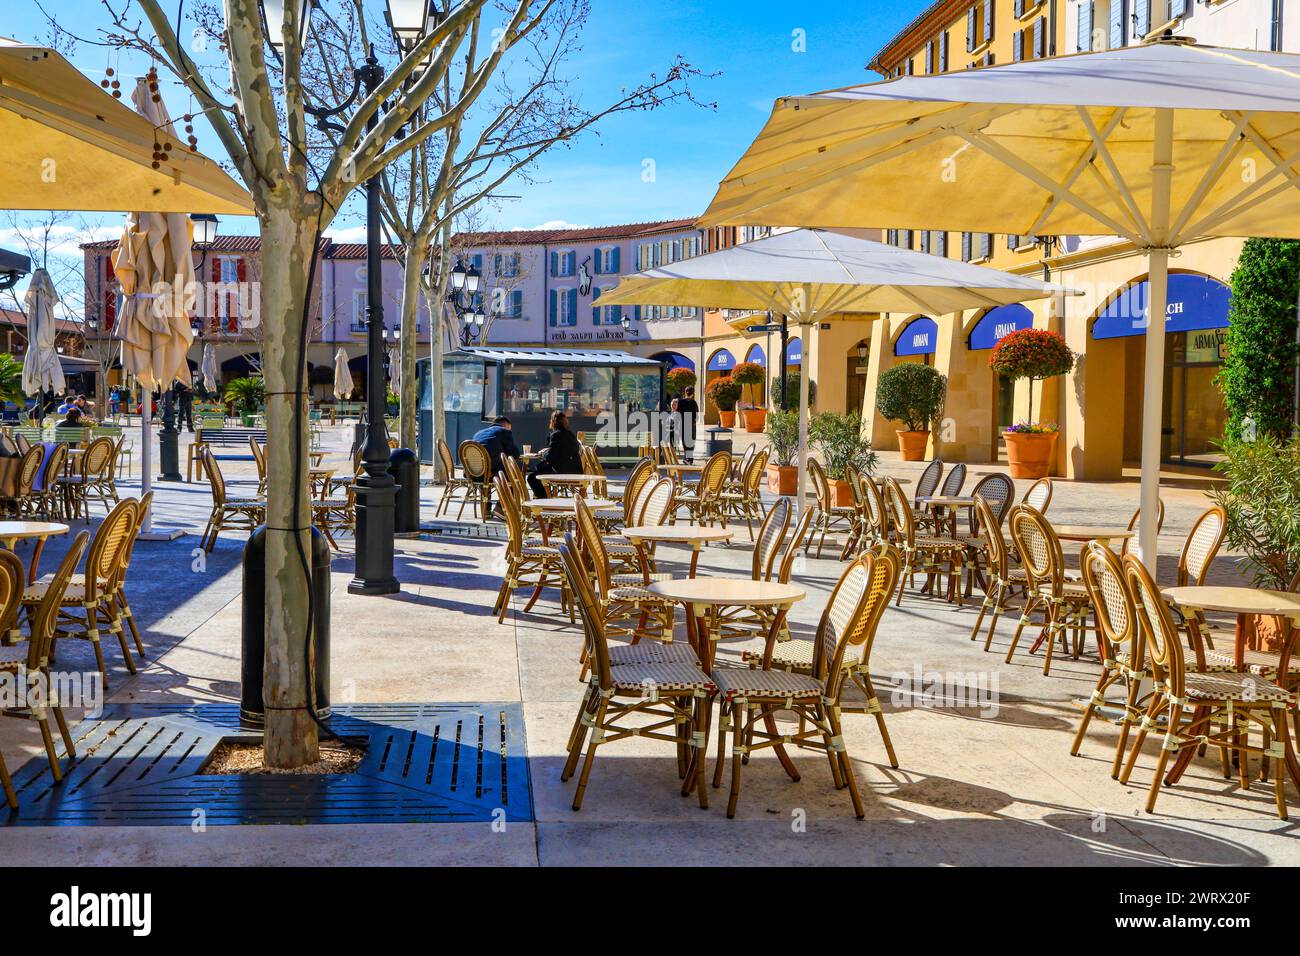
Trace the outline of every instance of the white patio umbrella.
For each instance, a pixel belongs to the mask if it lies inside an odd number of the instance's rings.
[[[209,391],[215,392],[219,385],[219,371],[216,359],[214,347],[212,342],[206,342],[203,349],[200,367],[200,372],[202,380]]]
[[[936,315],[1047,298],[1067,291],[1037,280],[834,232],[801,228],[624,277],[614,289],[601,294],[601,305],[686,305],[782,313],[803,327],[805,350],[809,347],[808,327],[844,313],[919,312]],[[809,375],[799,375],[799,455],[797,508],[801,509],[806,473]]]
[[[1147,45],[923,77],[915,76],[777,101],[767,125],[721,185],[701,224],[750,224],[840,227],[891,227],[1036,235],[1118,235],[1149,254],[1149,315],[1166,315],[1168,263],[1171,251],[1193,240],[1218,236],[1294,236],[1300,210],[1300,55],[1221,49],[1165,39]],[[1152,561],[1156,551],[1164,342],[1162,335],[1147,335],[1142,427],[1141,554]]]
[[[142,387],[141,425],[142,429],[142,494],[151,490],[151,400],[153,388],[169,389],[174,381],[191,382],[187,358],[193,335],[186,307],[187,295],[194,287],[196,277],[192,259],[192,223],[184,213],[130,212],[113,262],[124,299],[114,334],[122,340],[122,363],[126,372],[134,376]],[[170,131],[171,122],[161,101],[155,102],[143,78],[132,93],[137,110],[157,128]],[[151,516],[146,513],[143,534],[152,531]]]
[[[340,347],[336,352],[334,363],[334,381],[333,392],[337,400],[343,400],[349,397],[355,388],[348,364],[348,357],[344,348]]]
[[[56,346],[56,320],[52,310],[60,300],[47,269],[39,268],[34,273],[24,297],[28,323],[28,346],[23,360],[22,387],[25,394],[39,396],[43,391],[64,392],[66,383]]]
[[[391,345],[388,351],[389,367],[389,374],[390,386],[393,392],[400,395],[401,387],[401,352],[400,345]]]

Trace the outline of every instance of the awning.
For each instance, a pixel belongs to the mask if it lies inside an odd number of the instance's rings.
[[[894,352],[895,356],[907,356],[931,354],[935,353],[937,347],[938,327],[935,320],[923,316],[914,319],[906,325],[896,340]]]
[[[685,368],[690,370],[694,370],[695,364],[692,360],[676,352],[667,352],[663,353],[657,353],[653,358],[665,363],[667,371],[677,368]]]
[[[801,365],[802,359],[802,342],[800,338],[792,338],[788,340],[786,350],[786,364],[797,366]]]
[[[718,371],[729,373],[735,366],[736,362],[734,357],[727,349],[720,349],[709,357],[706,367],[708,371]]]
[[[1228,327],[1229,323],[1229,309],[1230,289],[1224,284],[1206,276],[1188,273],[1171,273],[1168,278],[1168,300],[1166,308],[1166,332],[1181,332]],[[1127,288],[1106,307],[1093,324],[1092,338],[1101,339],[1141,335],[1145,333],[1148,323],[1150,284],[1144,280]]]
[[[1033,327],[1033,314],[1028,308],[1020,304],[1011,304],[989,310],[975,325],[968,336],[968,347],[971,351],[992,349],[1003,337],[1012,332]]]
[[[749,350],[746,356],[746,361],[753,362],[766,367],[766,357],[764,349],[758,345],[754,345]]]

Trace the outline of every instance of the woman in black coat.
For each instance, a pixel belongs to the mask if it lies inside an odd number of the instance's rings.
[[[535,496],[539,498],[546,497],[546,490],[537,476],[541,474],[579,474],[583,471],[579,443],[574,433],[569,429],[566,414],[557,410],[552,413],[550,420],[550,429],[547,448],[541,453],[532,471],[526,478]]]

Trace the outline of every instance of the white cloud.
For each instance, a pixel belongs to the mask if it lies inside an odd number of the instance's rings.
[[[367,228],[363,225],[338,228],[330,228],[324,233],[325,237],[337,243],[343,244],[365,242],[367,237]]]
[[[511,231],[540,230],[567,229],[582,229],[591,228],[588,224],[576,224],[561,220],[550,220],[539,225],[528,227],[517,226],[511,227]]]

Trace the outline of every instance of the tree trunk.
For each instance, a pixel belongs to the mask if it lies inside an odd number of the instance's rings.
[[[268,766],[293,769],[319,759],[317,727],[307,708],[311,682],[308,656],[308,614],[310,595],[311,515],[306,467],[308,443],[305,394],[290,394],[304,389],[301,360],[303,348],[302,327],[314,241],[310,223],[292,207],[271,207],[262,218],[263,273],[261,291],[264,350],[262,360],[266,387],[268,476],[266,555],[265,669],[264,700],[266,707],[264,759]]]
[[[431,416],[433,436],[445,439],[447,435],[446,424],[444,376],[443,367],[444,343],[444,325],[442,314],[441,296],[437,296],[430,304],[431,322],[430,369],[432,415]],[[457,449],[452,448],[453,455]]]
[[[399,438],[402,448],[416,449],[418,419],[419,415],[416,369],[418,342],[417,326],[424,265],[426,260],[423,248],[416,248],[420,242],[407,249],[404,274],[403,295],[401,309],[400,400]],[[431,313],[431,335],[437,332],[435,318]]]

